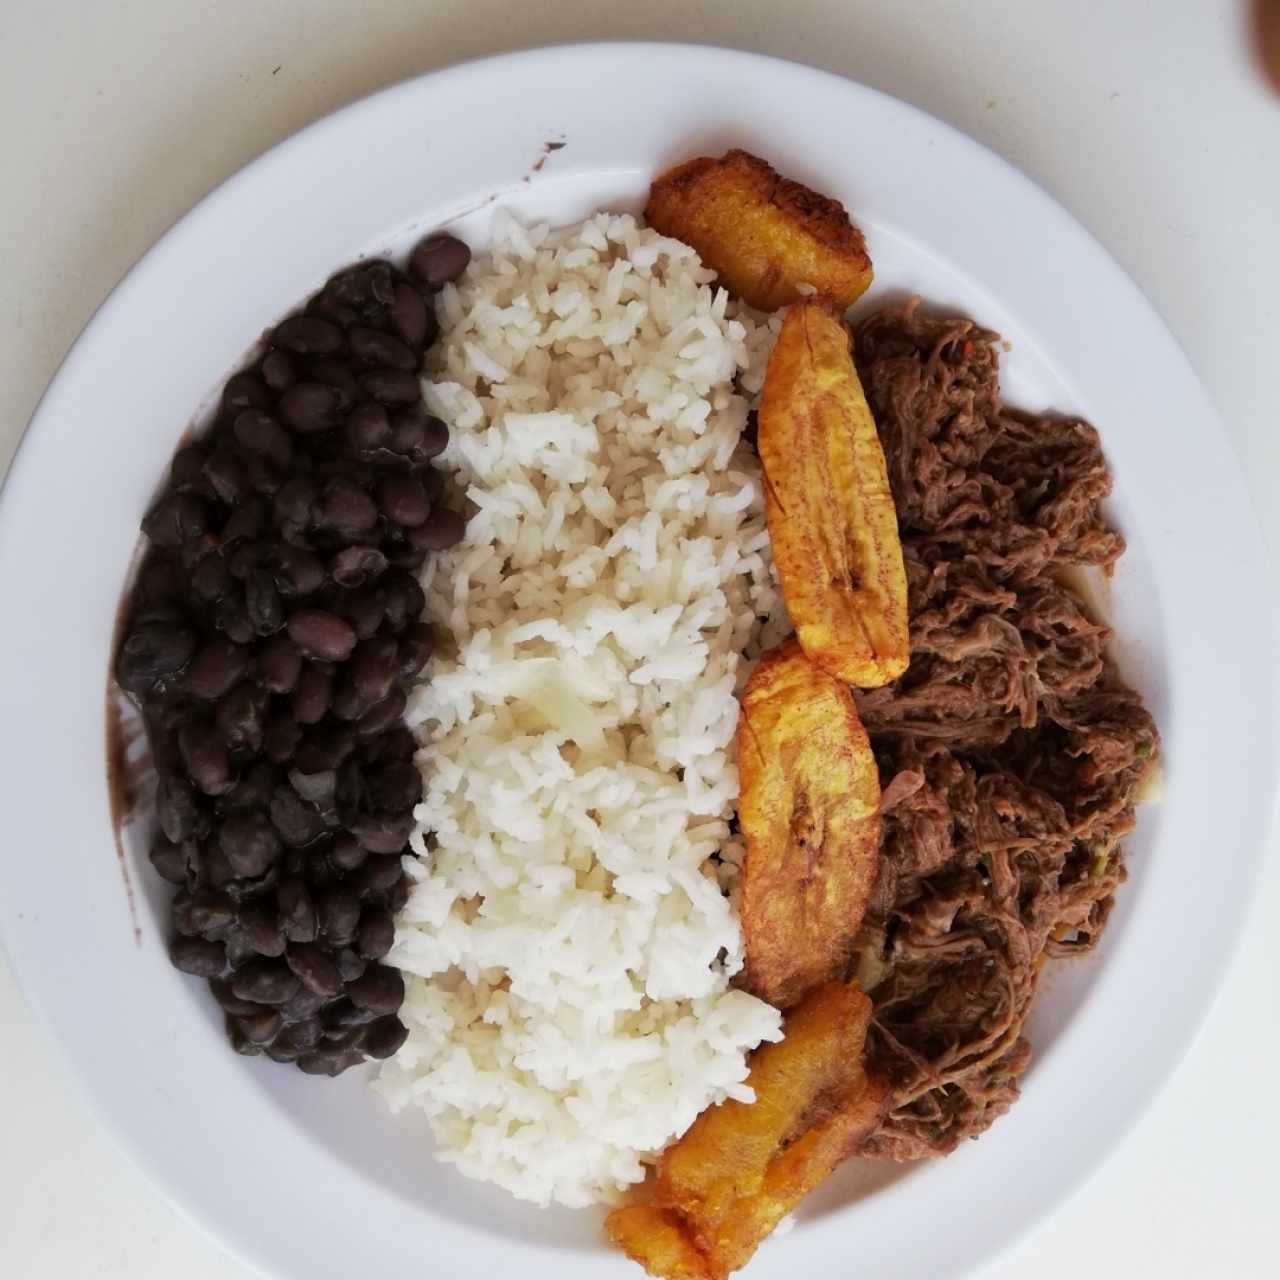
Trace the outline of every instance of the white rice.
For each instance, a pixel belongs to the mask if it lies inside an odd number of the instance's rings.
[[[443,330],[427,400],[453,430],[443,459],[472,510],[463,544],[438,560],[427,601],[442,649],[408,703],[426,786],[413,845],[423,854],[389,961],[412,976],[402,1013],[411,1035],[375,1085],[395,1109],[416,1104],[430,1116],[440,1157],[527,1200],[583,1207],[643,1179],[646,1159],[687,1128],[702,1109],[727,1097],[751,1100],[744,1057],[753,1046],[781,1036],[778,1011],[727,984],[743,963],[734,888],[742,848],[728,826],[739,793],[733,746],[744,660],[788,631],[769,557],[757,460],[739,440],[777,326],[733,305],[689,247],[646,230],[628,216],[600,214],[560,232],[498,216],[493,245],[441,299]]]

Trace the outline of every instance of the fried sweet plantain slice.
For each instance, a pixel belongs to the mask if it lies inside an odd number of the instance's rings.
[[[656,231],[691,244],[731,291],[758,309],[773,310],[801,297],[801,286],[810,286],[843,310],[865,292],[872,280],[872,268],[861,232],[851,222],[842,204],[780,175],[762,159],[736,148],[721,158],[698,157],[664,174],[652,184],[644,218]]]
[[[871,1002],[854,986],[835,982],[818,989],[785,1016],[785,1039],[753,1053],[748,1081],[757,1094],[754,1104],[729,1101],[708,1111],[661,1157],[650,1201],[610,1213],[605,1227],[610,1238],[653,1275],[671,1280],[719,1280],[746,1263],[777,1223],[845,1157],[856,1149],[881,1118],[886,1100],[884,1088],[868,1079],[863,1066],[863,1049],[871,1012]]]
[[[756,1102],[749,1104],[731,1099],[702,1113],[681,1139],[662,1153],[655,1182],[654,1201],[661,1207],[678,1210],[704,1234],[716,1231],[735,1202],[761,1190],[771,1160],[785,1144],[827,1118],[853,1087],[862,1087],[861,1049],[870,1015],[870,1002],[859,990],[842,982],[824,985],[786,1015],[783,1041],[763,1046],[752,1055],[748,1084],[755,1090]]]
[[[740,779],[739,821],[746,843],[740,909],[746,957],[745,981],[749,991],[784,1009],[818,985],[844,975],[877,872],[881,831],[879,771],[848,687],[813,664],[794,639],[763,655],[743,694],[739,722],[738,758]]]
[[[711,1274],[707,1260],[693,1242],[680,1215],[673,1211],[642,1203],[613,1210],[606,1219],[606,1232],[610,1241],[643,1267],[649,1275],[669,1280],[710,1280]]]
[[[723,1277],[745,1265],[778,1224],[845,1159],[858,1150],[883,1117],[888,1101],[888,1088],[864,1075],[861,1084],[853,1087],[830,1117],[790,1144],[769,1163],[760,1191],[735,1201],[713,1236],[691,1233],[698,1237],[712,1277]]]
[[[870,689],[888,683],[905,672],[909,659],[906,580],[894,504],[881,445],[851,357],[848,334],[835,311],[823,303],[805,300],[789,308],[767,368],[759,411],[757,445],[765,476],[766,514],[778,579],[800,643],[812,661],[849,684]]]

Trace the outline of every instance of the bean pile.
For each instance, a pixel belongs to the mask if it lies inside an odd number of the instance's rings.
[[[209,434],[176,452],[165,491],[142,523],[150,544],[129,603],[115,670],[118,683],[141,707],[158,773],[158,833],[149,856],[158,874],[175,885],[171,958],[177,969],[209,980],[236,1050],[295,1064],[309,1074],[336,1075],[367,1057],[389,1058],[407,1036],[396,1014],[405,995],[402,975],[382,962],[393,942],[393,918],[409,893],[401,862],[422,788],[411,735],[401,722],[408,684],[433,651],[417,573],[428,555],[458,542],[463,518],[440,505],[442,474],[427,465],[447,444],[447,427],[423,408],[418,369],[437,332],[431,292],[463,271],[471,255],[463,242],[437,234],[413,250],[407,276],[385,261],[362,263],[336,274],[317,295],[268,334],[265,355],[227,382]]]

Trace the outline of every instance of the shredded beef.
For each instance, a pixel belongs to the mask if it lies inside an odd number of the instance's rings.
[[[912,658],[908,671],[890,687],[855,693],[881,769],[885,823],[880,871],[863,933],[860,969],[875,1001],[870,1060],[892,1085],[892,1108],[864,1150],[900,1160],[942,1154],[985,1129],[1014,1102],[1031,1050],[1021,1032],[1044,960],[1088,951],[1098,940],[1125,872],[1120,839],[1133,827],[1136,796],[1158,753],[1158,734],[1138,695],[1124,685],[1106,656],[1108,629],[1092,617],[1064,580],[1072,566],[1113,566],[1125,545],[1099,513],[1112,481],[1094,428],[1078,420],[1014,413],[999,400],[997,336],[965,320],[925,317],[914,303],[874,314],[856,330],[855,359],[885,447],[908,573]]]

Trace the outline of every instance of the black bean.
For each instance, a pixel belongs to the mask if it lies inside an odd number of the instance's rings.
[[[289,782],[303,799],[317,806],[322,812],[330,809],[333,803],[336,778],[336,772],[331,770],[314,773],[304,773],[300,770],[294,769],[289,772]]]
[[[219,845],[238,877],[260,876],[271,866],[280,852],[280,840],[268,819],[262,813],[244,813],[228,817],[219,829]]]
[[[348,415],[345,428],[347,440],[352,448],[362,453],[378,449],[388,440],[391,430],[386,408],[373,401],[363,401],[354,406]]]
[[[222,943],[201,938],[183,938],[175,940],[170,949],[170,957],[174,966],[184,972],[198,977],[211,978],[221,975],[226,968],[226,952]]]
[[[315,903],[304,881],[295,876],[280,880],[276,888],[276,899],[281,927],[290,942],[310,943],[316,939],[318,928],[318,919]]]
[[[191,489],[197,492],[204,492],[204,467],[207,451],[203,444],[184,446],[176,451],[170,467],[169,488],[175,491]]]
[[[332,676],[313,666],[308,666],[302,673],[291,695],[291,706],[295,719],[302,725],[313,725],[319,722],[328,711],[331,696]]]
[[[387,696],[377,703],[356,722],[356,732],[359,737],[368,737],[384,733],[403,717],[408,699],[401,688],[393,688]]]
[[[147,556],[139,571],[134,591],[135,601],[140,606],[134,620],[140,623],[145,615],[149,621],[181,621],[183,612],[174,599],[183,594],[185,578],[180,566],[172,558],[157,556]]]
[[[335,604],[335,609],[352,628],[359,639],[367,639],[375,634],[386,616],[384,598],[379,588],[370,587],[366,589],[350,588]]]
[[[324,661],[344,661],[352,652],[356,643],[356,634],[347,622],[335,614],[315,609],[293,612],[288,621],[288,636],[305,656]]]
[[[432,655],[434,646],[434,636],[429,623],[417,623],[407,627],[401,638],[397,654],[397,674],[401,680],[409,681],[418,675]]]
[[[352,309],[356,314],[368,320],[377,319],[394,299],[394,270],[385,262],[376,260],[353,267],[336,274],[326,286],[325,292],[342,305]]]
[[[411,881],[407,875],[403,875],[387,894],[385,902],[386,908],[393,916],[399,913],[407,903],[411,890]]]
[[[264,733],[264,750],[269,759],[282,764],[291,758],[301,738],[302,730],[290,712],[275,711],[268,718]]]
[[[418,621],[425,605],[425,597],[420,585],[412,575],[401,571],[386,574],[382,582],[383,594],[387,620],[392,631],[398,634],[406,624]]]
[[[358,815],[364,807],[365,789],[362,769],[358,758],[353,754],[343,762],[336,774],[334,807],[340,822],[348,826]]]
[[[421,396],[421,387],[418,375],[404,370],[391,368],[378,368],[363,374],[359,379],[360,385],[369,396],[388,405],[412,404]]]
[[[403,530],[395,528],[393,532],[389,530],[389,535],[384,543],[384,547],[389,563],[400,569],[414,572],[418,571],[427,558],[428,550],[414,546],[415,538],[411,535],[421,535],[424,526],[417,526],[411,529]],[[421,542],[421,536],[415,540]]]
[[[391,636],[376,636],[360,643],[353,654],[348,671],[356,691],[370,708],[389,694],[397,674],[397,643]]]
[[[209,603],[215,602],[232,589],[233,579],[222,557],[217,555],[210,555],[201,559],[199,563],[192,572],[190,580],[192,590],[202,600]]]
[[[321,1022],[326,1037],[341,1038],[373,1021],[378,1015],[369,1009],[356,1005],[351,999],[344,997],[327,1006],[321,1015]],[[366,966],[363,961],[358,961],[359,969],[354,978],[344,980],[351,981],[362,976]],[[340,968],[344,951],[338,953],[337,959]]]
[[[181,727],[178,737],[179,751],[188,774],[197,787],[207,795],[221,795],[230,790],[233,784],[225,746],[221,735],[212,723],[191,721]]]
[[[266,760],[260,759],[253,763],[231,792],[221,799],[219,807],[222,815],[243,814],[266,809],[269,805],[271,797],[280,780],[280,772],[277,766]],[[260,690],[255,692],[261,699]]]
[[[257,635],[267,637],[281,630],[285,622],[284,608],[273,574],[267,569],[258,568],[251,572],[245,581],[245,593],[246,611]]]
[[[316,809],[305,801],[290,786],[279,786],[273,794],[270,807],[271,821],[283,842],[291,847],[302,848],[323,835],[326,828],[323,818]]]
[[[447,447],[449,439],[449,428],[439,417],[429,416],[424,424],[424,440],[421,448],[422,460],[429,460],[439,455]],[[434,499],[439,496],[439,492],[433,493],[428,489],[428,496]],[[443,479],[441,473],[436,473],[435,479],[439,481]]]
[[[316,382],[331,387],[339,396],[339,413],[346,413],[355,403],[364,397],[354,371],[342,360],[311,360],[308,365],[308,376]]]
[[[446,283],[457,279],[465,270],[471,259],[471,252],[466,243],[453,236],[443,233],[436,233],[426,238],[415,247],[410,256],[409,263],[410,272],[428,288],[435,289]]]
[[[376,547],[352,546],[339,551],[330,560],[329,573],[335,583],[347,589],[358,587],[366,582],[379,576],[387,567],[387,559]]]
[[[116,676],[120,686],[130,692],[141,694],[151,691],[156,682],[175,675],[187,666],[195,651],[197,640],[195,633],[185,626],[157,623],[135,626],[123,643],[116,666]]]
[[[285,951],[285,939],[274,910],[261,897],[242,903],[236,919],[243,936],[255,953],[270,957],[280,957]]]
[[[300,986],[298,992],[284,1005],[280,1008],[287,1022],[315,1021],[317,1040],[319,1036],[319,1023],[316,1017],[327,1003],[326,998],[318,995],[304,987]]]
[[[319,1049],[313,1050],[298,1058],[297,1065],[304,1073],[335,1078],[346,1070],[361,1063],[364,1059],[357,1049]]]
[[[322,1027],[319,1019],[313,1016],[300,1020],[296,1020],[285,1026],[273,1043],[273,1058],[278,1051],[290,1054],[289,1060],[312,1050],[322,1041]],[[310,999],[317,999],[316,994],[302,989]],[[287,1005],[281,1011],[288,1018]]]
[[[240,501],[249,491],[249,481],[245,467],[238,455],[227,449],[218,449],[213,452],[204,463],[203,474],[216,497],[225,504],[232,505]]]
[[[328,482],[321,493],[319,505],[319,522],[328,528],[348,536],[352,536],[367,532],[375,526],[378,516],[378,509],[371,496],[362,488],[351,480],[339,477]]]
[[[317,497],[316,487],[308,476],[293,476],[283,485],[274,497],[274,513],[276,520],[282,523],[290,523],[304,528],[309,526],[313,517],[313,510]]]
[[[405,990],[403,977],[398,970],[378,963],[368,965],[361,977],[350,983],[347,989],[348,996],[356,1006],[382,1015],[394,1013],[403,1002]]]
[[[367,899],[386,893],[398,880],[403,870],[398,853],[387,856],[379,856],[374,852],[354,875],[352,883],[361,897]]]
[[[237,1019],[237,1025],[247,1041],[259,1045],[268,1043],[277,1035],[283,1026],[283,1019],[278,1011],[271,1009],[265,1009],[260,1012]]]
[[[318,891],[338,881],[342,874],[332,863],[325,848],[310,852],[305,871],[307,881],[314,891]]]
[[[203,890],[195,893],[182,892],[175,896],[172,906],[172,918],[178,933],[188,936],[214,937],[219,935],[234,923],[235,915],[233,906],[225,894]]]
[[[331,354],[341,349],[343,342],[341,330],[333,323],[314,315],[293,315],[280,324],[270,337],[274,345],[303,356]]]
[[[354,736],[350,729],[343,725],[327,724],[313,730],[306,735],[296,749],[293,756],[294,767],[305,773],[312,774],[335,769],[353,752],[355,743]]]
[[[276,467],[287,470],[292,460],[292,439],[284,426],[272,416],[260,410],[250,409],[239,414],[234,421],[233,430],[236,439],[244,449],[267,458]]]
[[[176,548],[201,536],[209,526],[206,500],[196,493],[185,491],[166,494],[143,519],[142,530],[154,545],[167,548]]]
[[[436,508],[430,514],[422,527],[423,536],[429,549],[434,550],[443,550],[451,548],[461,541],[465,533],[466,523],[462,516],[446,508]]]
[[[200,871],[200,882],[216,889],[229,888],[235,881],[236,877],[230,863],[215,840],[211,840],[203,846],[204,855]]]
[[[319,995],[330,997],[336,996],[342,988],[342,980],[334,960],[320,947],[314,944],[296,944],[289,947],[286,953],[286,961],[292,971],[306,988]]]
[[[240,539],[227,551],[224,562],[233,579],[243,582],[259,567],[265,555],[265,546],[263,542],[247,539]]]
[[[309,551],[282,543],[275,547],[269,559],[269,563],[278,589],[283,595],[296,596],[309,594],[320,589],[325,580],[325,569],[320,559]]]
[[[417,749],[417,744],[412,733],[402,725],[390,731],[377,740],[379,751],[378,759],[383,762],[414,760]]]
[[[351,888],[345,885],[338,884],[325,888],[318,897],[320,928],[326,943],[332,947],[338,947],[350,944],[356,936],[356,931],[361,919],[359,898]]]
[[[246,472],[251,487],[258,493],[271,498],[280,488],[284,482],[284,477],[281,469],[263,454],[249,453],[246,457]]]
[[[361,1037],[361,1044],[365,1053],[374,1059],[383,1060],[390,1058],[402,1047],[408,1037],[408,1028],[394,1015],[381,1018],[370,1024]]]
[[[256,541],[268,525],[269,507],[261,497],[255,497],[235,510],[222,530],[220,541],[224,553],[228,553],[243,540]]]
[[[283,694],[289,693],[298,680],[302,664],[302,655],[287,635],[277,634],[264,644],[258,654],[258,669],[264,685],[273,692]]]
[[[155,870],[162,878],[171,883],[180,885],[186,883],[189,870],[193,864],[196,850],[193,841],[187,841],[180,844],[172,842],[162,833],[158,831],[149,851],[149,858]]]
[[[310,299],[307,305],[308,312],[320,315],[342,326],[347,326],[360,319],[359,313],[353,308],[345,304],[327,288]]]
[[[248,668],[250,661],[249,650],[222,636],[210,640],[198,651],[191,664],[186,681],[187,690],[196,698],[213,701],[221,698],[239,682]]]
[[[425,471],[421,476],[429,500],[434,504],[443,496],[445,485],[445,476],[441,470],[433,468]],[[441,421],[440,425],[441,429],[447,437],[447,429]]]
[[[279,401],[278,410],[286,425],[301,434],[308,434],[328,430],[338,425],[342,396],[336,389],[319,382],[296,382],[284,392]]]
[[[233,418],[239,412],[247,408],[270,409],[271,398],[267,388],[259,378],[250,372],[241,372],[231,377],[225,385],[221,405],[221,411],[227,418]]]
[[[235,1019],[229,1017],[225,1019],[227,1036],[233,1051],[240,1055],[249,1057],[262,1055],[263,1047],[248,1040],[241,1031]],[[270,1054],[270,1047],[266,1050]]]
[[[267,699],[261,691],[246,683],[235,688],[221,700],[215,713],[215,723],[227,746],[234,751],[259,752],[263,745]]]
[[[415,351],[420,352],[434,339],[436,331],[434,312],[430,310],[419,291],[407,282],[401,281],[396,283],[394,290],[394,300],[388,315],[393,327],[406,344]]]
[[[375,489],[375,496],[379,509],[386,518],[400,525],[410,527],[419,525],[426,521],[430,513],[430,504],[424,488],[418,479],[409,473],[401,471],[390,471],[380,478]]]
[[[264,357],[261,364],[261,378],[271,390],[278,393],[283,391],[296,380],[297,374],[292,360],[286,352],[279,350],[273,350]]]
[[[247,644],[255,638],[255,632],[244,605],[243,598],[237,593],[229,593],[216,603],[213,614],[215,626],[230,639],[238,643]]]
[[[348,338],[353,355],[364,364],[376,367],[380,366],[405,371],[412,371],[417,367],[418,357],[413,350],[396,336],[381,330],[357,325],[348,330]]]
[[[264,1005],[277,1006],[285,1004],[297,991],[301,984],[283,960],[260,959],[251,961],[236,972],[231,981],[232,992],[238,997]]]
[[[337,836],[330,852],[330,858],[336,866],[344,870],[353,870],[361,866],[368,857],[368,852],[349,834]]]
[[[224,1012],[238,1016],[245,1016],[262,1012],[263,1006],[236,996],[227,983],[219,981],[214,981],[209,984],[216,1000]]]
[[[349,671],[338,681],[330,709],[336,718],[349,722],[358,721],[369,709],[373,704],[370,700],[359,692]]]
[[[161,769],[159,780],[156,784],[156,816],[160,821],[160,829],[177,845],[195,835],[200,819],[200,802],[196,798],[195,788],[179,773],[175,773],[169,769]]]
[[[367,782],[370,799],[375,810],[387,814],[399,814],[409,812],[420,801],[422,794],[422,777],[418,769],[410,762],[391,762],[384,765],[369,776]]]
[[[390,950],[394,941],[395,928],[393,918],[389,913],[381,911],[373,911],[365,914],[360,921],[356,942],[356,949],[361,956],[369,960],[381,960]]]

